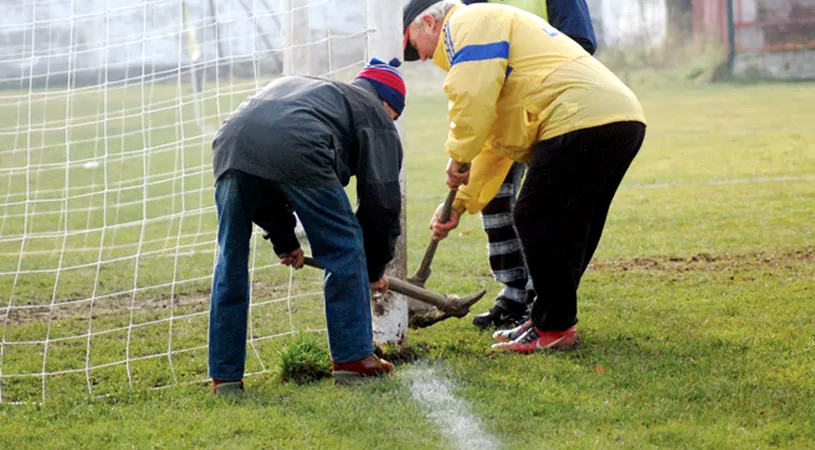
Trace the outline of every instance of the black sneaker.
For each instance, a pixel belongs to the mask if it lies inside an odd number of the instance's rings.
[[[499,297],[491,309],[487,312],[477,315],[473,319],[473,324],[481,329],[494,328],[500,328],[513,327],[527,319],[527,305],[506,300]]]

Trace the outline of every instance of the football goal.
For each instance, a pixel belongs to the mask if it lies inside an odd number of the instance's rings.
[[[303,73],[349,81],[370,56],[393,57],[401,51],[401,0],[15,0],[6,2],[0,24],[0,214],[0,402],[40,402],[57,395],[104,395],[138,387],[157,388],[206,380],[207,336],[210,283],[217,250],[211,151],[212,135],[233,109],[275,77]],[[325,329],[321,272],[306,269],[296,272],[279,265],[270,245],[256,231],[251,246],[250,268],[252,297],[249,325],[247,373],[269,371],[286,336]],[[407,311],[404,301],[390,299],[390,309],[375,321],[378,337],[386,341],[402,335]]]

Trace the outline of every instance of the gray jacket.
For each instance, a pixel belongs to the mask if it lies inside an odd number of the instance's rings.
[[[350,84],[312,77],[294,76],[279,79],[269,84],[259,93],[245,101],[225,122],[213,141],[213,166],[216,179],[228,170],[234,169],[273,181],[306,187],[327,187],[338,183],[346,187],[352,175],[357,177],[358,208],[356,214],[363,231],[369,278],[375,280],[381,277],[385,266],[393,256],[396,239],[400,233],[401,196],[398,179],[402,161],[402,148],[396,127],[370,84],[365,79],[356,79]]]

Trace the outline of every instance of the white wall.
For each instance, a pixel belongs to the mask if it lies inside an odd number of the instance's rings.
[[[610,48],[636,47],[645,48],[654,48],[663,44],[666,38],[668,26],[666,0],[588,0],[590,10],[598,39],[601,47]]]
[[[28,73],[57,77],[67,74],[69,66],[76,71],[97,72],[104,67],[112,73],[126,70],[140,72],[143,65],[146,72],[184,66],[190,63],[181,0],[17,0],[4,2],[0,23],[0,81],[25,78]],[[282,22],[290,23],[290,12],[281,12],[282,0],[213,0],[217,9],[223,61],[256,58],[276,66],[280,66],[281,50],[285,43],[281,28]],[[364,22],[365,0],[309,0],[308,20],[316,36],[325,35],[329,25],[333,34],[354,34],[360,36],[356,45],[343,41],[336,51],[341,55],[343,46],[359,46],[364,40]],[[210,20],[209,0],[188,0],[189,15],[200,50],[201,62],[214,61],[216,53],[215,29]]]

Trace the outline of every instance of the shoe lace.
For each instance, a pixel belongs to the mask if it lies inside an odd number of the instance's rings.
[[[518,343],[529,343],[540,338],[540,334],[537,332],[536,327],[532,326],[523,333],[518,339]]]
[[[528,322],[524,322],[515,328],[511,329],[505,331],[504,335],[512,340],[513,340],[519,337],[527,331],[533,326]]]

